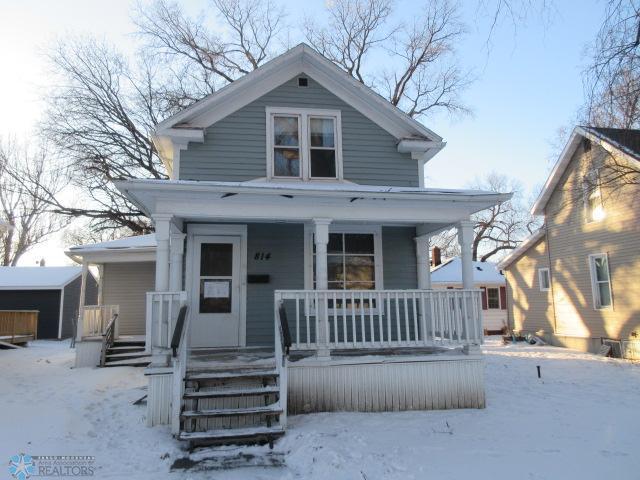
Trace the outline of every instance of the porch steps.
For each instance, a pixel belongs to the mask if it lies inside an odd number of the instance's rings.
[[[284,429],[280,422],[281,417],[286,414],[280,402],[280,380],[278,371],[270,364],[258,366],[245,364],[234,366],[218,364],[204,368],[190,369],[185,373],[183,398],[180,417],[180,428],[177,438],[188,442],[193,446],[231,444],[272,444],[275,439],[284,434]]]
[[[234,443],[238,440],[247,440],[260,439],[267,441],[275,437],[279,437],[285,433],[283,428],[279,426],[273,426],[271,427],[232,428],[193,432],[180,432],[178,437],[180,440],[199,441],[223,441],[226,443]]]
[[[197,372],[187,372],[187,380],[218,380],[240,378],[254,378],[277,377],[279,373],[275,370],[242,370],[240,371],[219,371]]]
[[[189,392],[185,392],[184,397],[186,399],[211,398],[231,397],[254,396],[258,396],[268,394],[274,394],[279,393],[279,386],[266,386],[268,387],[244,388],[221,388],[208,390]]]
[[[218,417],[242,415],[254,415],[258,414],[271,415],[278,415],[282,413],[282,410],[277,403],[269,405],[258,407],[237,408],[221,409],[213,409],[198,411],[184,411],[181,416],[184,418],[211,417]]]
[[[134,340],[133,339],[116,339],[111,347],[107,349],[105,359],[105,367],[127,366],[140,367],[146,367],[150,362],[150,358],[145,352],[145,342],[140,340]]]

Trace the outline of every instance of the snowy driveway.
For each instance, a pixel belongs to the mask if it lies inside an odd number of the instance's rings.
[[[171,463],[185,455],[165,428],[148,429],[144,425],[144,407],[131,405],[144,394],[142,370],[131,368],[93,369],[71,369],[73,354],[66,343],[39,341],[23,351],[0,351],[0,463],[8,467],[9,456],[22,452],[34,455],[90,455],[96,457],[96,478],[139,479],[185,478],[244,479],[432,479],[564,479],[640,478],[640,365],[550,347],[502,346],[492,340],[485,346],[486,358],[487,409],[373,414],[320,414],[291,417],[287,435],[276,444],[275,452],[283,455],[285,467],[239,468],[229,470],[170,472]],[[255,447],[242,450],[256,456],[250,461],[261,462],[268,449]],[[11,478],[5,466],[0,468],[0,480]],[[541,365],[542,379],[537,379],[536,366]]]

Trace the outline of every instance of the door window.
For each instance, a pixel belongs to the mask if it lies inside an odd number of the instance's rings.
[[[202,243],[200,254],[200,276],[199,313],[231,313],[232,307],[233,244],[219,243]]]

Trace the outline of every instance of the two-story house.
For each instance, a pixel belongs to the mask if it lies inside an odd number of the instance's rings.
[[[595,352],[604,342],[613,346],[615,354],[637,359],[640,330],[640,297],[633,286],[640,278],[640,131],[602,128],[576,127],[533,208],[533,214],[545,215],[545,226],[498,264],[506,273],[510,325],[513,330],[541,335],[550,343]]]
[[[424,165],[444,146],[443,139],[335,66],[303,43],[156,126],[155,141],[171,179],[116,181],[117,187],[152,219],[155,226],[153,286],[146,295],[146,317],[102,321],[106,342],[113,342],[119,321],[131,332],[144,332],[146,351],[150,354],[147,422],[151,425],[170,423],[177,438],[198,442],[270,438],[284,433],[286,414],[338,410],[370,411],[484,407],[483,364],[478,346],[482,341],[481,291],[473,288],[471,249],[473,226],[469,215],[511,197],[496,192],[427,188],[424,184]],[[430,284],[429,237],[456,225],[462,249],[462,289],[433,291]],[[120,249],[107,245],[74,249],[71,253],[85,263],[104,263],[105,283],[120,255],[132,263],[143,264],[150,251],[123,243]],[[101,342],[91,342],[96,323],[91,323],[92,334],[83,334],[83,320],[78,331],[79,351],[95,365]]]

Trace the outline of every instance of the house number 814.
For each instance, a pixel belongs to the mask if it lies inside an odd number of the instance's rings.
[[[256,252],[254,256],[254,260],[269,260],[271,257],[271,253],[269,252]]]

